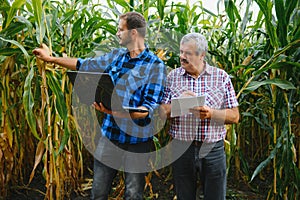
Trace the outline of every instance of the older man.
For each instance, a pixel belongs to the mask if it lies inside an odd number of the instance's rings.
[[[180,57],[181,67],[174,69],[169,73],[162,107],[166,114],[170,117],[171,109],[171,103],[173,98],[188,96],[205,96],[205,105],[191,107],[188,114],[170,118],[170,127],[169,131],[177,145],[185,146],[190,143],[189,148],[172,164],[177,200],[192,200],[196,199],[197,183],[197,174],[199,174],[202,185],[205,200],[221,200],[225,199],[226,193],[226,161],[224,149],[224,140],[226,133],[225,124],[238,123],[239,117],[238,104],[233,86],[229,76],[224,70],[211,66],[205,62],[205,58],[208,47],[207,41],[204,36],[198,33],[191,33],[184,36],[180,43]]]

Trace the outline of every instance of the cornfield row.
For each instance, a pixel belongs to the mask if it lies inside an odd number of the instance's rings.
[[[10,188],[25,187],[38,175],[42,175],[45,181],[45,191],[39,191],[48,199],[68,199],[73,191],[79,193],[91,188],[91,181],[83,174],[87,170],[86,163],[89,155],[83,143],[82,132],[91,132],[84,137],[95,137],[95,124],[86,122],[83,127],[77,123],[81,120],[86,120],[84,114],[93,111],[80,107],[73,109],[72,104],[72,88],[65,70],[57,66],[37,60],[31,53],[33,49],[46,43],[52,56],[85,57],[108,51],[118,45],[115,37],[117,20],[120,13],[133,10],[143,13],[149,24],[149,45],[166,63],[169,67],[174,68],[179,65],[178,54],[180,36],[193,31],[200,32],[207,36],[209,43],[209,62],[227,71],[232,77],[240,106],[241,119],[240,124],[228,127],[226,151],[228,163],[228,175],[235,180],[241,180],[254,188],[257,181],[269,184],[265,195],[266,199],[299,199],[300,195],[300,79],[300,9],[298,0],[246,0],[242,1],[232,0],[224,0],[225,10],[219,13],[213,13],[203,7],[201,0],[191,5],[189,1],[178,3],[166,0],[151,1],[147,0],[119,0],[113,1],[107,0],[105,5],[85,0],[64,1],[18,0],[12,1],[2,0],[0,6],[1,13],[0,40],[1,91],[0,110],[0,197],[6,198]],[[165,142],[163,130],[156,141],[157,148]],[[256,17],[251,9],[252,4],[257,4],[260,10]]]

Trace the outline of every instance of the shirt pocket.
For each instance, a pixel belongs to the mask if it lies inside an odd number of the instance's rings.
[[[127,86],[129,90],[130,88],[130,91],[134,92],[140,88],[144,87],[147,83],[148,85],[148,75],[142,70],[130,70],[128,73],[128,77],[126,83],[126,88]]]
[[[219,109],[223,108],[224,104],[225,96],[225,92],[222,88],[214,87],[209,87],[208,89],[207,87],[206,94],[205,105],[206,105],[210,107],[215,109]]]
[[[132,102],[135,102],[134,105],[139,105],[142,100],[143,98],[144,100],[144,87],[147,83],[148,77],[149,76],[140,71],[135,70],[131,70],[127,72],[126,75],[128,75],[125,81],[124,88],[124,94],[123,105],[128,105],[132,106]]]

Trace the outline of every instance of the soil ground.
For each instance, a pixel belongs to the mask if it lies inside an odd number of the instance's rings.
[[[175,200],[174,187],[171,174],[169,168],[167,168],[157,172],[156,175],[153,171],[151,181],[152,193],[149,186],[146,188],[145,197],[146,200]],[[45,183],[44,179],[40,176],[36,176],[33,180],[31,184],[27,186],[22,186],[14,187],[10,188],[9,193],[8,200],[40,200],[44,199]],[[231,200],[261,200],[266,199],[258,192],[254,192],[250,187],[243,183],[238,183],[230,178],[228,178],[227,190],[227,194],[226,199]],[[112,195],[114,198],[111,197],[110,200],[120,200],[123,198],[116,198],[119,194],[123,192],[123,188],[120,185],[119,175],[115,180],[113,184],[113,188]],[[84,191],[80,194],[76,194],[74,191],[71,195],[70,193],[70,198],[65,199],[78,200],[90,200],[90,189]],[[198,199],[196,200],[201,200],[201,194],[198,194]],[[90,173],[90,178],[92,177]]]

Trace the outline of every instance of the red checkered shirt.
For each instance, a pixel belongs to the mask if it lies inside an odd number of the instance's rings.
[[[194,78],[190,75],[181,67],[172,70],[168,75],[166,88],[163,103],[167,104],[171,103],[172,98],[179,97],[184,91],[191,91],[198,95],[206,95],[205,105],[206,105],[214,109],[223,109],[237,107],[238,105],[235,92],[229,76],[224,70],[205,64],[204,71],[196,78]],[[193,140],[202,141],[206,143],[216,142],[225,138],[226,133],[225,124],[216,121],[212,119],[201,120],[200,118],[196,118],[193,114],[188,114],[182,116],[171,118],[169,133],[176,139],[180,140],[189,141]]]

